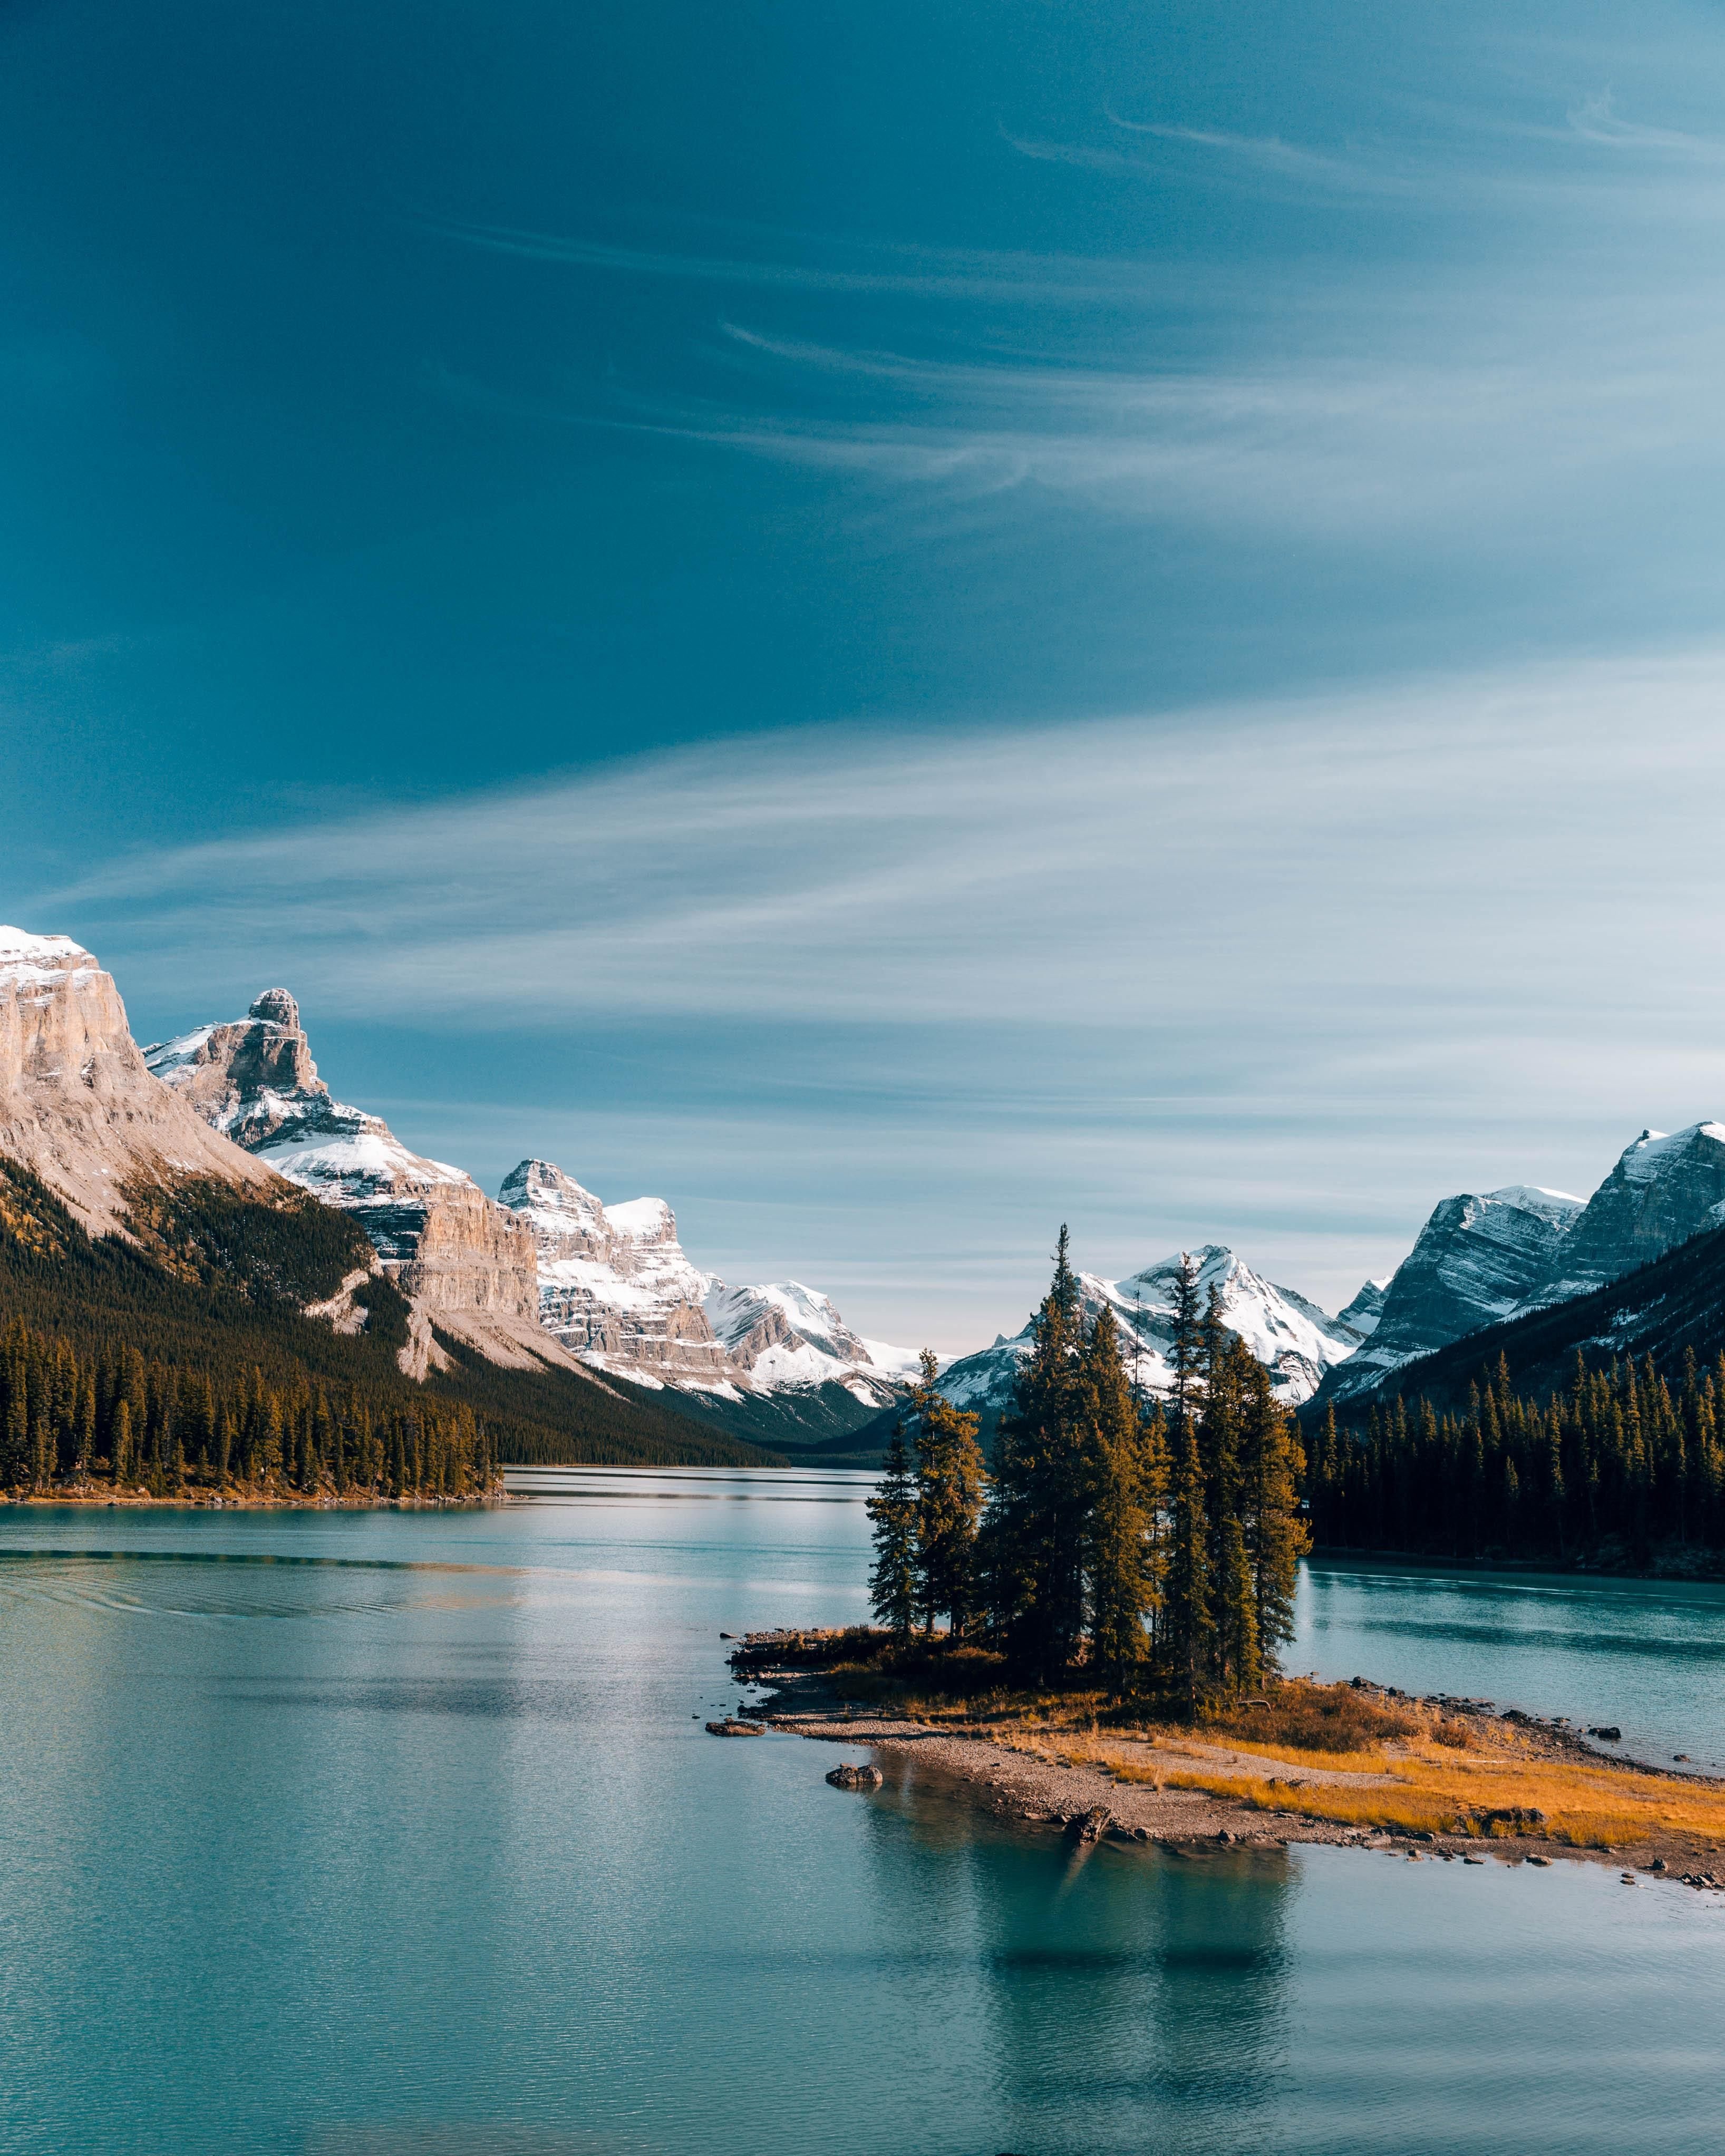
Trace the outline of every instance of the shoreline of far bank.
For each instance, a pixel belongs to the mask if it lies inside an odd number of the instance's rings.
[[[1567,1561],[1551,1554],[1540,1558],[1482,1556],[1469,1558],[1392,1548],[1362,1548],[1337,1545],[1315,1545],[1306,1553],[1304,1562],[1322,1569],[1384,1568],[1462,1575],[1512,1574],[1518,1578],[1548,1578],[1566,1582],[1635,1582],[1666,1585],[1725,1584],[1725,1553],[1681,1545],[1661,1550],[1645,1564],[1604,1560],[1596,1552]]]
[[[43,1491],[0,1492],[0,1511],[61,1508],[225,1512],[244,1511],[411,1511],[467,1508],[501,1505],[516,1502],[501,1485],[481,1491],[400,1496],[319,1491],[300,1493],[232,1489],[218,1492],[190,1490],[162,1494],[102,1486]]]
[[[748,1722],[824,1743],[855,1745],[934,1774],[959,1798],[1008,1825],[1088,1844],[1261,1848],[1312,1845],[1395,1851],[1411,1860],[1547,1865],[1562,1856],[1717,1892],[1725,1892],[1725,1782],[1598,1752],[1564,1724],[1438,1695],[1419,1700],[1356,1677],[1348,1686],[1277,1686],[1276,1695],[1350,1693],[1393,1711],[1404,1732],[1369,1751],[1333,1752],[1166,1722],[1099,1727],[1094,1711],[1038,1712],[999,1704],[897,1712],[845,1701],[821,1671],[770,1666],[776,1635],[748,1635],[732,1663],[742,1681],[772,1687],[766,1702],[745,1711]]]

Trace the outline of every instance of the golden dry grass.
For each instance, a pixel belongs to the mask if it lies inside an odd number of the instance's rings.
[[[1372,1774],[1379,1779],[1368,1784],[1303,1779],[1296,1784],[1219,1764],[1214,1768],[1185,1764],[1163,1775],[1165,1784],[1231,1796],[1260,1810],[1292,1812],[1340,1824],[1449,1833],[1514,1833],[1515,1822],[1491,1815],[1538,1812],[1544,1819],[1533,1830],[1581,1848],[1635,1845],[1673,1835],[1708,1842],[1725,1840],[1725,1789],[1486,1745],[1461,1754],[1427,1740],[1409,1741],[1372,1755],[1321,1755],[1287,1749],[1277,1756],[1290,1768]],[[1123,1758],[1112,1769],[1122,1779],[1142,1779],[1145,1769]]]
[[[1404,1733],[1343,1751],[1331,1748],[1340,1732],[1325,1727],[1318,1746],[1266,1741],[1234,1732],[1249,1725],[1235,1717],[1228,1727],[1151,1726],[1135,1731],[1018,1728],[999,1740],[1035,1756],[1096,1766],[1124,1784],[1196,1790],[1240,1801],[1252,1807],[1350,1826],[1440,1834],[1506,1835],[1524,1831],[1582,1848],[1635,1846],[1674,1839],[1709,1845],[1725,1845],[1725,1786],[1640,1773],[1604,1761],[1553,1756],[1514,1729],[1496,1722],[1462,1722],[1411,1707],[1398,1717]],[[1280,1719],[1295,1727],[1308,1724],[1312,1702],[1290,1701]],[[1278,1765],[1300,1776],[1291,1781],[1271,1771]],[[1261,1773],[1240,1763],[1244,1757],[1265,1763]],[[1202,1755],[1212,1750],[1226,1754],[1210,1764]]]

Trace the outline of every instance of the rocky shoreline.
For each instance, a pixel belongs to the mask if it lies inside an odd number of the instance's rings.
[[[902,1774],[937,1780],[957,1797],[1010,1826],[1088,1845],[1105,1840],[1194,1852],[1201,1848],[1276,1849],[1307,1844],[1396,1853],[1405,1859],[1547,1866],[1559,1857],[1616,1868],[1625,1883],[1660,1877],[1706,1891],[1725,1891],[1725,1856],[1688,1835],[1658,1835],[1630,1845],[1584,1847],[1548,1833],[1540,1811],[1507,1807],[1490,1816],[1488,1832],[1472,1834],[1344,1825],[1301,1812],[1296,1800],[1301,1782],[1370,1787],[1379,1776],[1279,1762],[1194,1736],[1122,1732],[1115,1751],[1128,1756],[1141,1750],[1154,1779],[1127,1779],[1089,1759],[1029,1749],[1019,1731],[994,1725],[959,1727],[847,1707],[818,1671],[760,1667],[749,1681],[770,1687],[767,1700],[709,1729],[726,1734],[766,1727],[824,1743],[862,1747]],[[1430,1702],[1498,1722],[1537,1758],[1604,1768],[1630,1782],[1645,1777],[1719,1787],[1710,1777],[1686,1776],[1594,1749],[1576,1730],[1511,1709],[1496,1716],[1480,1702]],[[1179,1774],[1260,1773],[1272,1764],[1291,1800],[1286,1809],[1267,1810],[1240,1798],[1172,1784]],[[758,1656],[773,1635],[750,1635],[741,1644]],[[1404,1696],[1354,1681],[1388,1699]]]

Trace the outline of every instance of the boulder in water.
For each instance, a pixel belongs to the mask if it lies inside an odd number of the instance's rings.
[[[829,1784],[843,1789],[856,1790],[868,1790],[880,1787],[883,1780],[881,1771],[871,1763],[844,1763],[827,1774],[824,1779]]]

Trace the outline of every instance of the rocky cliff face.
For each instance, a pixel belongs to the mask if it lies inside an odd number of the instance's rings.
[[[292,995],[278,988],[260,995],[241,1020],[208,1025],[144,1051],[147,1067],[162,1083],[245,1152],[323,1201],[354,1214],[424,1326],[428,1318],[479,1348],[493,1360],[516,1367],[566,1360],[539,1326],[536,1258],[531,1234],[513,1213],[493,1203],[462,1170],[411,1152],[380,1118],[336,1101],[319,1075]]]
[[[675,1214],[663,1200],[649,1197],[607,1206],[551,1162],[531,1158],[521,1163],[501,1186],[500,1201],[528,1224],[538,1253],[540,1312],[544,1325],[570,1349],[601,1368],[689,1390],[739,1398],[747,1393],[781,1393],[839,1382],[866,1406],[885,1405],[896,1394],[897,1379],[914,1366],[914,1357],[852,1333],[826,1297],[793,1281],[762,1287],[732,1287],[693,1265],[678,1242]]]
[[[1445,1199],[1434,1211],[1409,1256],[1393,1276],[1366,1346],[1323,1383],[1322,1398],[1344,1401],[1371,1393],[1405,1363],[1445,1349],[1483,1328],[1584,1296],[1725,1222],[1725,1125],[1702,1122],[1671,1136],[1647,1131],[1629,1146],[1587,1204],[1563,1194],[1521,1186]]]
[[[1705,1229],[1725,1222],[1725,1126],[1707,1121],[1669,1136],[1645,1130],[1625,1152],[1574,1221],[1540,1281],[1523,1301],[1525,1308],[1540,1307],[1584,1294],[1620,1277]]]
[[[1200,1301],[1215,1288],[1224,1322],[1271,1373],[1275,1392],[1291,1406],[1310,1398],[1327,1370],[1358,1350],[1363,1335],[1296,1293],[1265,1281],[1226,1246],[1209,1245],[1190,1253],[1198,1265]],[[1083,1273],[1078,1276],[1084,1314],[1091,1320],[1105,1303],[1112,1307],[1121,1331],[1124,1356],[1145,1394],[1163,1396],[1171,1389],[1174,1285],[1181,1260],[1175,1255],[1118,1282]],[[1032,1350],[1029,1323],[1019,1333],[952,1363],[939,1379],[939,1389],[957,1404],[992,1417],[1009,1405],[1018,1371]]]
[[[648,1373],[660,1381],[723,1386],[740,1373],[717,1338],[701,1306],[708,1280],[690,1263],[676,1239],[675,1215],[661,1200],[643,1199],[608,1208],[552,1163],[531,1158],[518,1164],[500,1188],[500,1204],[523,1220],[536,1246],[540,1322],[572,1352],[607,1368]]]
[[[1583,1208],[1579,1199],[1517,1184],[1486,1194],[1457,1195],[1439,1203],[1384,1292],[1375,1324],[1363,1346],[1324,1383],[1325,1396],[1344,1399],[1369,1389],[1397,1366],[1511,1315],[1550,1273]]]
[[[714,1280],[704,1299],[704,1309],[716,1334],[757,1389],[773,1390],[838,1381],[867,1406],[885,1406],[919,1371],[916,1353],[859,1336],[846,1325],[828,1296],[793,1281],[750,1287],[731,1287]]]
[[[270,1169],[207,1126],[186,1102],[156,1082],[132,1038],[116,983],[92,955],[69,938],[0,927],[0,1152],[29,1167],[60,1196],[86,1227],[97,1233],[125,1225],[124,1187],[136,1178],[164,1184],[193,1175],[213,1177],[263,1194],[279,1186]]]
[[[1348,1304],[1337,1313],[1337,1324],[1358,1336],[1362,1342],[1374,1334],[1381,1319],[1389,1282],[1389,1277],[1379,1280],[1368,1279]]]

